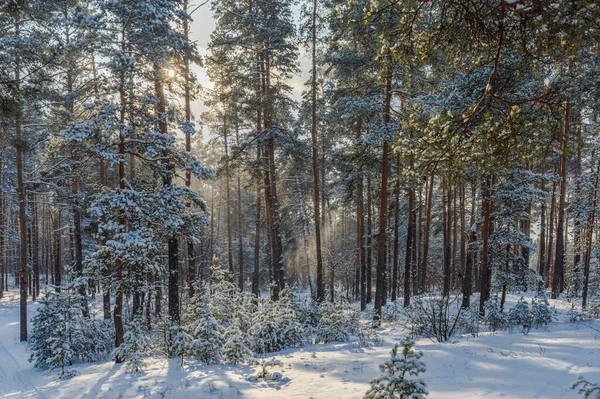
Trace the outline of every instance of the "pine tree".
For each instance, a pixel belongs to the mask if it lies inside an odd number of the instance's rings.
[[[391,399],[423,399],[428,393],[425,382],[419,378],[409,378],[410,375],[416,377],[421,373],[425,372],[426,368],[424,363],[421,359],[424,353],[413,350],[414,342],[409,338],[405,338],[402,342],[396,343],[391,352],[391,359],[380,366],[382,375],[370,381],[371,386],[365,395],[363,399],[376,399],[380,398]]]

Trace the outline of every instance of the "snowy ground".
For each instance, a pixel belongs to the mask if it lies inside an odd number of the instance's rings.
[[[178,360],[151,359],[146,371],[138,376],[125,373],[125,367],[109,362],[74,366],[81,374],[67,381],[57,381],[34,368],[27,360],[26,344],[18,343],[18,300],[16,292],[10,292],[0,303],[0,398],[47,398],[51,399],[94,398],[258,398],[262,399],[283,398],[345,399],[362,398],[368,386],[368,380],[379,374],[378,365],[388,358],[391,345],[403,335],[402,328],[389,326],[381,332],[384,345],[370,349],[357,349],[352,343],[320,345],[284,351],[274,356],[285,364],[282,370],[283,379],[277,383],[251,382],[245,379],[255,370],[249,366],[180,366]],[[458,337],[450,343],[439,344],[426,340],[417,341],[417,348],[423,351],[428,371],[421,376],[427,381],[431,399],[497,398],[518,399],[547,398],[577,398],[576,393],[569,389],[570,383],[583,373],[590,381],[600,382],[600,322],[576,324],[560,322],[553,324],[548,331],[533,331],[528,335],[502,333],[474,338]],[[564,314],[565,303],[557,302],[556,307]],[[31,317],[36,305],[30,305]]]

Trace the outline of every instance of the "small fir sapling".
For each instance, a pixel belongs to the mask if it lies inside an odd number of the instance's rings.
[[[391,359],[380,365],[381,375],[369,381],[371,386],[364,396],[364,399],[424,399],[429,392],[426,388],[426,383],[420,378],[410,378],[410,376],[416,377],[427,370],[424,362],[420,360],[424,354],[420,351],[414,351],[414,342],[411,338],[407,337],[395,345],[391,352]]]
[[[106,355],[112,350],[111,334],[106,330],[112,330],[110,326],[102,321],[95,319],[92,312],[88,317],[84,316],[83,306],[87,306],[87,302],[83,300],[76,286],[72,284],[67,284],[58,291],[47,288],[41,300],[43,306],[38,310],[38,314],[32,320],[32,331],[29,337],[28,346],[31,353],[29,360],[36,367],[52,370],[60,368],[59,378],[63,379],[71,377],[73,373],[65,370],[65,366],[78,362],[89,362],[97,360]]]
[[[251,349],[257,353],[262,353],[275,352],[287,348],[301,346],[303,343],[304,331],[301,324],[298,322],[296,314],[292,306],[290,295],[288,290],[282,290],[279,300],[275,302],[268,300],[263,300],[259,305],[258,309],[253,318],[250,333],[252,337]]]
[[[207,300],[201,294],[201,299],[196,302],[196,316],[191,330],[193,338],[187,345],[187,351],[189,355],[206,364],[214,364],[222,362],[222,350],[224,342],[223,337],[224,329],[213,316]]]
[[[316,330],[317,341],[325,343],[334,342],[345,342],[349,340],[350,336],[358,333],[360,322],[360,313],[345,302],[341,300],[334,303],[324,302],[319,306],[320,316]]]
[[[143,321],[141,317],[137,316],[127,324],[125,333],[124,334],[124,341],[114,352],[115,357],[125,362],[128,372],[132,374],[138,373],[142,371],[145,365],[144,358],[149,355],[151,347],[151,343],[149,339],[148,333],[143,327]]]
[[[531,310],[531,314],[532,326],[535,328],[546,327],[555,320],[556,316],[556,311],[550,307],[546,297],[543,295],[532,299]]]
[[[509,310],[507,317],[508,326],[511,331],[516,327],[520,327],[523,334],[528,334],[532,326],[532,314],[530,311],[528,303],[522,297],[513,308]]]
[[[252,357],[253,354],[248,345],[250,338],[246,331],[243,329],[242,324],[239,318],[235,318],[233,322],[227,329],[225,332],[225,342],[223,346],[223,355],[226,361],[232,364],[239,364],[245,362]]]
[[[507,315],[503,313],[501,309],[499,300],[497,296],[494,296],[486,301],[484,306],[485,312],[485,317],[484,322],[489,325],[491,331],[493,332],[505,329],[507,325]]]

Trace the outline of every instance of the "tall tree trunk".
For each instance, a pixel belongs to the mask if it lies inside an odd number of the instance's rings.
[[[367,272],[365,246],[365,223],[364,200],[364,184],[363,169],[361,165],[359,169],[359,179],[357,183],[357,238],[356,242],[358,254],[358,260],[360,267],[360,301],[361,311],[365,311],[367,304]],[[360,117],[357,123],[357,138],[361,138],[362,120]]]
[[[383,144],[382,155],[381,178],[380,204],[379,217],[378,242],[378,252],[376,274],[376,290],[374,311],[374,320],[376,325],[380,324],[382,306],[385,300],[386,261],[387,226],[388,222],[388,188],[389,166],[389,143],[386,138]],[[383,121],[386,126],[390,123],[392,88],[392,78],[389,74],[386,78],[384,110]]]
[[[471,188],[471,207],[469,229],[469,240],[465,263],[465,269],[463,279],[463,299],[462,304],[463,308],[468,308],[470,305],[470,299],[473,289],[472,285],[474,260],[475,258],[475,242],[477,242],[475,221],[476,201],[475,202],[476,194],[476,185],[473,181]],[[464,191],[463,196],[464,198]]]
[[[32,278],[33,288],[32,292],[34,301],[38,296],[39,298],[40,290],[39,284],[40,280],[40,267],[39,250],[38,213],[38,208],[36,202],[36,196],[32,192],[30,199],[32,217],[31,218],[31,231],[32,239],[30,242],[31,246],[33,270],[33,280]]]
[[[285,272],[282,248],[282,240],[280,223],[279,204],[277,194],[277,179],[275,161],[275,146],[272,128],[272,120],[273,114],[271,109],[270,86],[270,67],[268,54],[264,55],[264,69],[263,90],[265,102],[264,121],[265,131],[268,135],[265,151],[265,163],[268,167],[268,171],[265,175],[265,189],[267,213],[269,224],[271,247],[271,263],[273,283],[274,283],[271,295],[273,300],[279,300],[279,293],[285,286]]]
[[[573,230],[574,236],[574,251],[573,268],[575,272],[581,265],[581,258],[583,246],[582,228],[581,219],[576,213],[574,216],[575,217]],[[578,128],[577,135],[577,158],[576,175],[575,177],[576,181],[575,196],[580,199],[581,193],[581,185],[582,161],[582,139],[581,130]],[[576,283],[576,292],[575,294],[577,297],[578,293],[579,285]]]
[[[260,177],[257,177],[256,183],[255,216],[254,258],[254,266],[252,284],[252,292],[256,297],[260,297],[260,257],[261,213],[261,188]],[[256,134],[258,138],[262,136],[263,123],[262,118],[262,98],[263,76],[262,59],[259,55],[256,66],[257,75],[256,94],[259,101],[259,105],[256,112]],[[262,158],[261,153],[261,147],[259,143],[257,143],[257,165],[261,165]],[[252,0],[249,1],[249,12],[252,12]]]
[[[62,230],[61,221],[62,217],[60,209],[54,215],[53,231],[54,248],[54,254],[53,283],[59,291],[62,283],[62,249],[61,243],[62,245],[61,228]]]
[[[415,242],[415,231],[416,227],[415,214],[415,198],[414,187],[409,183],[408,194],[408,211],[407,209],[408,222],[405,263],[404,280],[404,307],[408,307],[410,304],[411,284],[414,284],[415,278],[414,272]]]
[[[72,155],[71,160],[73,167],[71,182],[71,186],[73,199],[73,243],[74,269],[77,277],[83,277],[83,252],[81,214],[79,199],[79,189],[78,168],[79,158],[76,154],[77,150],[77,142],[72,143]],[[68,122],[72,122],[74,118],[74,104],[73,100],[74,80],[73,72],[68,70],[66,76],[66,80],[67,100],[65,106],[68,117]],[[78,291],[82,299],[82,311],[85,318],[90,317],[86,296],[86,284],[79,284]],[[67,28],[66,33],[66,43],[69,44],[70,42],[69,30]],[[66,19],[69,16],[65,15]]]
[[[568,142],[569,136],[569,126],[571,114],[571,105],[570,100],[567,100],[565,109],[564,120],[564,124],[561,137],[560,186],[560,195],[557,213],[558,215],[556,240],[556,251],[552,283],[552,298],[556,299],[563,290],[564,280],[565,241],[564,237],[565,225],[565,214],[567,183],[566,183]]]
[[[252,285],[252,291],[255,296],[258,297],[260,296],[260,246],[261,224],[261,190],[260,181],[257,181],[256,197],[256,201],[255,205],[256,209],[255,222],[254,253],[254,267]],[[261,147],[257,146],[257,160],[261,158],[260,152],[260,148]]]
[[[586,235],[586,249],[584,259],[584,278],[582,292],[582,308],[585,309],[587,305],[587,299],[589,287],[591,257],[593,241],[593,235],[595,224],[598,190],[600,171],[600,161],[596,161],[596,165],[594,183],[592,204],[590,214],[588,215]],[[595,159],[595,154],[592,154],[592,159]]]
[[[226,203],[226,217],[227,239],[227,248],[228,270],[232,277],[234,273],[233,258],[232,231],[231,218],[231,214],[230,181],[229,155],[228,150],[228,132],[227,117],[224,113],[223,118],[223,135],[224,141],[225,163],[225,181]]]
[[[4,298],[3,297],[5,285],[5,276],[6,262],[5,239],[5,234],[6,230],[4,214],[4,190],[0,190],[0,299]],[[0,187],[3,187],[3,170],[4,162],[3,164],[4,149],[0,148]]]
[[[452,204],[451,199],[451,183],[449,178],[444,179],[443,188],[445,190],[443,198],[444,213],[443,222],[444,238],[443,236],[444,245],[443,243],[444,249],[443,257],[444,261],[443,276],[443,296],[448,296],[450,291],[452,254],[451,253],[451,230],[452,226],[451,217]]]
[[[192,120],[191,107],[191,102],[192,96],[191,92],[192,86],[190,68],[191,59],[191,54],[186,52],[184,59],[184,77],[185,81],[184,86],[185,116],[186,123],[190,124]],[[193,241],[189,238],[186,243],[187,249],[187,264],[188,296],[191,298],[194,294],[194,284],[196,277],[196,259]],[[183,18],[183,26],[185,41],[190,42],[190,27],[188,18]],[[191,132],[189,126],[185,133],[185,146],[186,152],[191,153]],[[190,168],[186,169],[185,181],[186,187],[191,188],[192,174]],[[184,0],[183,7],[187,13],[189,10],[189,0]]]
[[[490,296],[491,268],[488,257],[489,251],[489,240],[492,230],[492,223],[491,219],[492,207],[492,203],[490,199],[490,191],[495,183],[495,176],[490,177],[486,176],[484,179],[482,191],[483,191],[482,210],[484,219],[482,229],[482,246],[480,280],[480,286],[481,290],[480,297],[479,311],[481,315],[485,315],[485,304]]]
[[[367,225],[366,248],[366,266],[367,294],[367,303],[370,303],[372,300],[372,213],[372,209],[373,205],[372,201],[371,178],[370,174],[367,174]]]
[[[547,251],[545,273],[546,271],[545,280],[545,284],[547,288],[550,284],[551,277],[553,273],[552,262],[552,251],[554,247],[555,218],[556,208],[556,181],[553,182],[551,204],[550,209],[550,213],[548,223],[548,242]]]
[[[120,347],[124,342],[123,311],[123,299],[125,286],[124,281],[125,263],[120,259],[117,268],[117,291],[115,294],[115,306],[113,312],[113,317],[115,328],[115,347]],[[121,75],[119,92],[120,104],[121,107],[119,119],[120,124],[119,139],[119,160],[118,167],[119,189],[122,193],[126,188],[125,165],[125,137],[124,133],[126,101],[125,84],[125,76]],[[122,211],[119,217],[118,222],[122,230],[126,231],[126,222],[124,213]],[[121,49],[124,53],[126,49],[125,40],[125,28],[123,27],[121,34]],[[115,355],[115,362],[120,363],[124,360]]]
[[[16,138],[15,143],[16,154],[17,184],[19,207],[20,254],[20,342],[27,341],[28,335],[27,323],[28,323],[27,311],[28,273],[28,251],[26,203],[26,193],[24,183],[24,141],[22,125],[22,114],[20,108],[16,112],[15,128]],[[15,71],[16,91],[20,93],[20,58],[17,54],[16,68]],[[18,38],[20,34],[20,20],[15,21],[15,34]]]
[[[168,239],[168,306],[169,318],[172,323],[179,324],[180,320],[179,289],[179,248],[177,235]],[[158,129],[161,134],[168,135],[168,128],[166,112],[167,107],[166,98],[164,92],[163,75],[160,65],[154,63],[154,93],[158,101],[155,110],[158,121]],[[167,170],[163,178],[163,186],[167,187],[172,185],[173,164],[167,163]]]
[[[310,249],[309,236],[309,222],[305,206],[305,202],[299,177],[297,174],[295,177],[296,183],[297,193],[299,200],[299,205],[300,217],[302,222],[302,226],[304,246],[306,257],[307,276],[308,280],[309,289],[311,294],[311,298],[315,298],[315,294],[314,279],[312,271],[312,261]]]
[[[421,259],[421,275],[420,288],[421,292],[425,292],[426,288],[427,278],[427,272],[430,232],[431,219],[433,191],[434,185],[434,177],[433,173],[430,178],[429,185],[426,202],[426,210],[425,223],[423,231],[423,253]]]
[[[312,19],[312,65],[311,88],[311,129],[312,151],[313,192],[314,214],[315,236],[316,261],[317,271],[317,301],[320,302],[324,300],[325,293],[323,277],[323,264],[321,242],[320,212],[319,175],[318,157],[319,158],[318,150],[319,146],[317,137],[317,63],[316,46],[317,24],[317,0],[313,0]]]
[[[400,206],[400,179],[399,177],[400,161],[397,157],[396,177],[397,176],[394,188],[394,236],[393,249],[392,272],[392,285],[391,298],[392,302],[396,302],[397,296],[399,278],[398,274],[399,270],[399,222],[400,214],[399,210]],[[404,282],[404,287],[405,307],[406,303],[407,287],[410,287],[410,283],[405,265]],[[407,258],[409,253],[409,238],[407,238]],[[408,234],[410,236],[410,230]]]
[[[238,167],[237,176],[237,229],[238,251],[238,287],[240,291],[244,291],[244,282],[245,278],[244,271],[244,262],[243,239],[243,233],[242,228],[243,224],[242,207],[241,184],[241,171]],[[235,131],[236,137],[236,143],[239,147],[240,144],[239,133],[239,127],[238,122],[236,117]]]
[[[546,201],[544,198],[541,202],[540,211],[540,237],[539,241],[538,262],[538,273],[542,280],[539,285],[538,289],[541,290],[544,284],[543,282],[546,270],[545,271],[546,259]],[[542,176],[540,184],[540,191],[545,194],[546,186],[546,179]],[[542,162],[541,173],[545,173],[545,155]]]
[[[460,209],[459,213],[460,217],[460,277],[461,275],[460,282],[462,287],[463,295],[463,303],[464,301],[464,292],[469,290],[465,288],[465,281],[466,277],[465,274],[466,265],[465,267],[466,259],[466,238],[467,236],[466,231],[465,204],[465,186],[464,181],[460,187],[459,193],[460,195],[459,205]]]

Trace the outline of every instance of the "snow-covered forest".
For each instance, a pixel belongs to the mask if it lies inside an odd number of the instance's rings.
[[[600,2],[587,0],[0,0],[0,398],[399,398],[600,398]],[[215,21],[212,33],[198,25],[199,16]],[[197,29],[206,34],[206,48],[199,46]],[[302,89],[291,83],[305,77]]]

